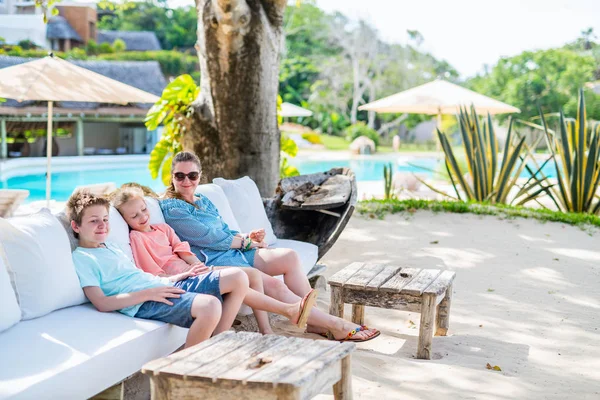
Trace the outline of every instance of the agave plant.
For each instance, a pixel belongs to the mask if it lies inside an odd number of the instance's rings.
[[[585,98],[581,89],[579,96],[577,115],[575,119],[565,117],[561,109],[559,116],[558,133],[550,129],[543,114],[541,114],[542,125],[548,147],[552,154],[547,161],[554,160],[557,184],[548,194],[562,211],[598,214],[600,210],[600,202],[597,192],[600,181],[600,123],[595,123],[593,127],[586,120]]]
[[[490,114],[483,123],[472,106],[470,112],[465,108],[461,108],[458,117],[459,127],[462,137],[467,169],[461,168],[452,148],[447,135],[439,130],[437,132],[440,143],[445,154],[445,165],[458,200],[498,203],[506,203],[510,193],[521,173],[526,166],[526,154],[524,150],[524,144],[525,138],[518,138],[513,133],[513,124],[511,119],[501,161],[498,157],[498,143]],[[513,202],[518,196],[529,196],[529,192],[540,182],[534,181],[521,188],[513,198]],[[451,196],[422,182],[433,190],[447,196]]]
[[[384,200],[390,200],[394,198],[393,171],[393,167],[392,163],[387,163],[389,164],[384,165]]]

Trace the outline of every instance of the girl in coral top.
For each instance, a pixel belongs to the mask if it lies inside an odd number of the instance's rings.
[[[118,190],[113,197],[112,204],[118,210],[130,227],[130,242],[136,266],[146,272],[159,276],[167,277],[176,284],[190,277],[227,267],[207,267],[191,251],[188,242],[181,241],[170,226],[166,224],[149,224],[150,217],[144,197],[144,192],[140,188],[130,186]],[[295,324],[303,328],[318,295],[315,290],[308,293],[299,304],[287,304],[266,296],[263,291],[261,272],[253,268],[242,268],[248,277],[250,290],[243,301],[252,308],[257,321],[260,332],[264,334],[273,333],[268,318],[267,311],[276,313],[287,317]],[[187,291],[199,292],[204,289],[181,287]]]

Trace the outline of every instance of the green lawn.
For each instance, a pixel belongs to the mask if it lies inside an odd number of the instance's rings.
[[[323,144],[327,150],[331,150],[335,151],[342,150],[348,150],[350,143],[343,137],[335,136],[331,135],[321,134],[320,137]],[[399,152],[431,151],[435,151],[435,145],[427,144],[406,143],[401,145]],[[394,151],[391,146],[386,146],[382,145],[377,147],[377,153],[393,153]]]

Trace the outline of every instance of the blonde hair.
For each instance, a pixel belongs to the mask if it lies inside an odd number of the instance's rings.
[[[197,155],[191,152],[183,151],[176,154],[173,158],[171,166],[171,171],[170,184],[165,193],[164,198],[173,198],[177,199],[182,200],[192,205],[196,208],[198,208],[197,205],[184,199],[176,190],[174,186],[173,179],[173,171],[178,163],[183,162],[192,162],[196,164],[201,174],[202,169],[200,160]]]
[[[108,211],[110,204],[109,200],[103,197],[94,195],[89,189],[78,189],[72,193],[67,202],[66,207],[66,214],[70,221],[74,221],[79,226],[81,225],[84,212],[87,208],[98,205],[104,206]],[[79,238],[78,232],[74,232],[74,237]]]
[[[117,191],[113,193],[111,202],[114,207],[121,213],[121,207],[126,203],[134,199],[139,198],[144,199],[144,192],[141,188],[133,186],[127,186],[125,187],[120,187]]]

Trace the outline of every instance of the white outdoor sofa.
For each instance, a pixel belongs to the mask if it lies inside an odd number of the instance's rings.
[[[146,362],[172,353],[184,343],[187,330],[164,323],[128,317],[117,312],[99,313],[85,298],[78,284],[70,255],[75,240],[63,215],[52,216],[46,209],[35,215],[0,220],[0,273],[0,399],[82,399],[89,398],[122,382],[121,394],[124,398],[135,399],[148,398],[147,383],[138,373],[135,379],[130,379]],[[235,181],[226,181],[200,186],[199,191],[214,202],[226,222],[232,227],[246,231],[263,226],[273,247],[288,247],[298,251],[305,273],[315,272],[315,266],[323,246],[331,246],[343,228],[331,229],[321,246],[304,242],[275,238],[255,185],[248,177]],[[110,218],[111,232],[108,240],[119,244],[130,251],[127,225],[115,209],[111,209]],[[153,199],[148,199],[153,223],[164,222],[158,203]],[[353,201],[337,211],[345,216],[352,213],[356,198],[354,189]],[[229,203],[237,204],[242,199],[246,207],[231,208]],[[338,218],[324,214],[317,219],[327,225],[321,218]],[[272,199],[265,204],[273,210],[274,204]]]

